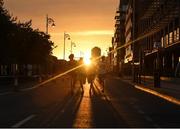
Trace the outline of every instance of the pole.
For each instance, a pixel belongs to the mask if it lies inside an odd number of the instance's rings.
[[[48,34],[48,13],[46,16],[46,34]]]
[[[134,62],[134,52],[135,54],[134,48],[136,47],[134,47],[135,33],[135,0],[133,0],[133,38],[132,47],[133,51],[132,54],[133,52],[132,65],[132,77],[134,83],[135,81],[135,75]]]
[[[64,61],[65,59],[65,31],[64,33]]]
[[[73,42],[71,40],[71,55],[73,52],[72,48],[73,46]]]
[[[162,87],[160,85],[160,58],[159,47],[157,50],[157,67],[154,74],[154,87],[158,88]]]

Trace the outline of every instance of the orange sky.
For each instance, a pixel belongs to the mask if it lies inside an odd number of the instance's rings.
[[[78,57],[81,51],[85,53],[89,53],[90,55],[91,48],[95,46],[99,46],[102,50],[102,54],[106,52],[106,50],[111,44],[111,37],[113,36],[114,28],[114,18],[116,9],[118,6],[118,0],[4,0],[5,6],[13,15],[18,17],[19,20],[24,21],[31,19],[33,20],[33,28],[38,28],[43,31],[45,31],[45,18],[46,14],[55,20],[56,28],[49,28],[49,32],[52,36],[51,38],[58,47],[54,49],[53,54],[59,58],[63,59],[63,36],[64,30],[71,35],[71,40],[76,43],[76,47],[72,49],[76,57]],[[70,41],[66,41],[66,60],[70,52]]]

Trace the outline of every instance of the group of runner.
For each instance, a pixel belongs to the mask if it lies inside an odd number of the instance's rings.
[[[91,64],[89,65],[85,65],[82,56],[79,60],[79,61],[74,60],[74,54],[72,54],[69,56],[68,69],[72,71],[69,73],[71,80],[71,88],[74,89],[76,82],[79,81],[83,93],[84,91],[83,85],[86,83],[86,77],[89,84],[90,82],[90,90],[92,89],[94,80],[97,75],[99,82],[102,86],[102,92],[104,92],[104,83],[106,72],[106,68],[105,57],[103,56],[99,59],[95,59],[94,61],[91,57]]]

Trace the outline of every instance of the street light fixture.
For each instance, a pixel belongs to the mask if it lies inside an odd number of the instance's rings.
[[[64,33],[64,61],[65,59],[65,45],[66,39],[70,40],[70,35],[65,32]]]
[[[48,15],[46,15],[46,34],[48,34],[48,28],[50,24],[52,27],[55,27],[55,21],[51,18],[48,17]]]
[[[73,52],[73,47],[76,47],[76,44],[75,43],[71,41],[71,55]]]

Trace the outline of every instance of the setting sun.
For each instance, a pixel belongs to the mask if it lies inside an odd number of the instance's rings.
[[[91,57],[90,53],[88,54],[87,52],[84,57],[84,62],[86,65],[90,65],[91,63],[90,57]]]
[[[88,58],[86,58],[85,57],[84,62],[86,65],[90,65],[91,63],[90,59]]]

